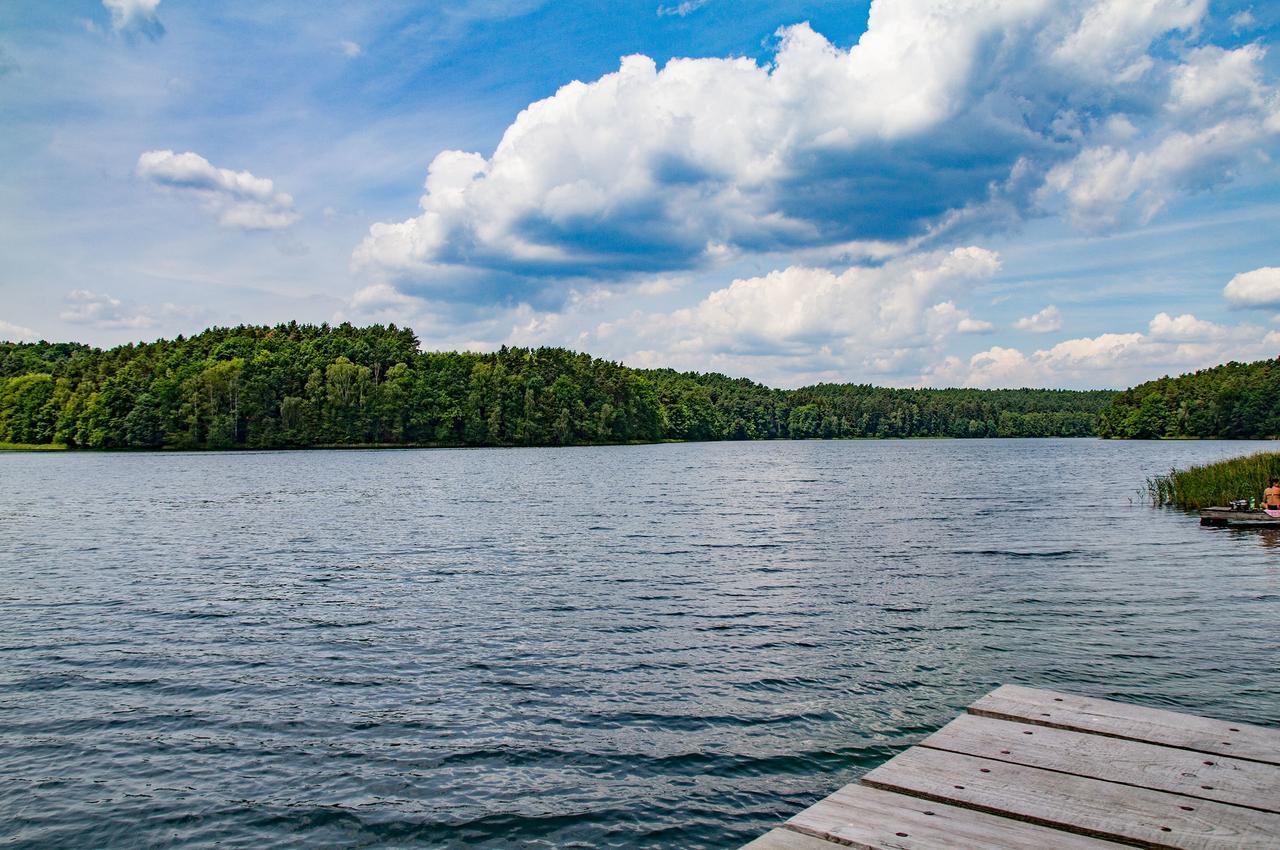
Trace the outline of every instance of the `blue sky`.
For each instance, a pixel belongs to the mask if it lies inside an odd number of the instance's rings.
[[[76,339],[106,346],[241,322],[392,321],[415,328],[426,348],[564,345],[638,365],[725,371],[788,387],[822,379],[903,385],[1120,386],[1166,373],[1280,354],[1279,64],[1273,50],[1280,14],[1272,4],[1194,0],[878,0],[874,3],[577,2],[197,3],[180,0],[87,0],[0,6],[0,339]]]

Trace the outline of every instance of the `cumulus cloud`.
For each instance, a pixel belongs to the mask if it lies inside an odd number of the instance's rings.
[[[1016,320],[1013,325],[1014,329],[1036,333],[1048,333],[1057,331],[1062,328],[1062,320],[1060,312],[1055,305],[1049,305],[1036,313]]]
[[[161,0],[102,0],[104,6],[111,14],[112,27],[115,31],[139,33],[153,39],[160,37],[165,31],[157,16],[157,8]]]
[[[258,177],[247,171],[238,171],[213,166],[208,160],[192,152],[178,154],[170,150],[152,150],[140,155],[136,168],[136,175],[159,187],[195,198],[209,211],[217,215],[220,225],[245,230],[278,230],[294,224],[300,217],[289,194],[276,191],[272,179]]]
[[[637,364],[724,369],[789,384],[802,380],[843,379],[870,374],[899,377],[919,368],[956,334],[988,333],[993,326],[958,307],[953,299],[966,283],[988,278],[1000,268],[999,256],[987,249],[971,247],[901,257],[877,267],[859,266],[837,271],[796,265],[758,277],[737,279],[691,306],[668,312],[637,312],[601,323],[576,338],[583,347]],[[568,333],[562,313],[526,316],[514,341],[533,344]],[[576,308],[608,298],[609,290],[596,290],[591,296],[578,296]]]
[[[1189,51],[1184,62],[1173,69],[1169,104],[1169,108],[1177,112],[1188,112],[1227,104],[1253,110],[1265,110],[1271,93],[1263,81],[1261,63],[1266,53],[1266,49],[1255,43],[1233,50],[1227,50],[1211,45]]]
[[[1059,201],[1079,228],[1098,232],[1129,223],[1146,223],[1180,194],[1206,189],[1228,181],[1254,162],[1265,163],[1280,134],[1280,93],[1264,79],[1262,63],[1266,50],[1255,44],[1231,50],[1209,45],[1187,51],[1179,62],[1169,65],[1165,72],[1168,94],[1160,108],[1145,119],[1153,127],[1144,133],[1124,116],[1111,116],[1106,130],[1069,160],[1052,166],[1038,196],[1050,206]],[[1128,132],[1115,133],[1117,126]]]
[[[987,334],[994,331],[994,325],[988,321],[976,319],[969,315],[968,311],[958,308],[953,301],[948,300],[934,305],[927,312],[926,325],[936,337],[952,333],[967,334]]]
[[[361,45],[351,40],[340,40],[339,47],[343,54],[349,58],[355,58],[360,56],[363,52]]]
[[[147,329],[157,326],[160,322],[178,320],[196,323],[204,321],[209,314],[201,308],[165,303],[157,307],[133,304],[105,293],[96,293],[90,290],[80,289],[69,292],[64,298],[65,308],[59,316],[63,321],[104,329]]]
[[[1274,136],[1280,126],[1272,127],[1252,119],[1236,117],[1194,133],[1176,131],[1164,137],[1152,149],[1135,152],[1107,145],[1082,151],[1076,158],[1051,170],[1045,184],[1043,196],[1058,193],[1066,199],[1073,221],[1084,230],[1101,231],[1133,220],[1139,223],[1148,223],[1177,194],[1211,186],[1229,179],[1232,173],[1265,137]]]
[[[1186,314],[1174,318],[1163,312],[1151,320],[1148,332],[1110,333],[1068,340],[1029,354],[1013,348],[995,346],[965,359],[949,356],[924,374],[926,384],[989,387],[1039,386],[1044,387],[1124,387],[1165,374],[1204,368],[1232,360],[1245,361],[1273,357],[1280,344],[1280,332],[1269,332],[1251,325],[1223,326]]]
[[[1200,30],[1207,0],[971,0],[875,0],[859,43],[842,50],[804,24],[782,29],[776,54],[768,65],[745,59],[674,59],[661,68],[646,56],[626,56],[617,71],[592,82],[574,82],[521,111],[491,155],[445,150],[430,165],[418,216],[374,225],[352,256],[358,270],[430,286],[460,269],[513,276],[535,290],[548,277],[624,278],[636,273],[695,268],[743,253],[829,249],[854,241],[940,240],[1044,210],[1063,209],[1084,229],[1097,230],[1148,220],[1177,195],[1229,180],[1280,135],[1275,88],[1264,78],[1260,48],[1181,47]]]
[[[1224,326],[1197,318],[1191,314],[1184,314],[1174,317],[1165,312],[1160,312],[1149,322],[1149,337],[1154,340],[1171,341],[1205,341],[1224,338],[1230,334],[1230,330]]]
[[[1263,267],[1251,271],[1239,273],[1232,278],[1224,288],[1224,296],[1235,307],[1280,307],[1280,267]]]
[[[1155,60],[1147,52],[1156,37],[1168,32],[1187,30],[1197,26],[1207,10],[1209,0],[1102,0],[1085,5],[1073,30],[1053,51],[1053,57],[1088,76],[1102,76],[1128,82],[1141,77],[1153,67]]]
[[[0,319],[0,340],[12,342],[33,342],[39,340],[39,334],[34,330],[30,328]]]

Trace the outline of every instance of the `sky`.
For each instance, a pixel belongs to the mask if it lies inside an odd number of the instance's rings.
[[[726,372],[786,388],[827,380],[905,386],[1118,388],[1165,374],[1280,355],[1280,73],[1278,4],[1203,0],[877,0],[873,2],[682,0],[601,3],[516,0],[194,2],[190,0],[17,0],[0,5],[0,340],[76,340],[104,346],[196,332],[211,325],[342,322],[408,325],[428,350],[556,344],[637,366]]]

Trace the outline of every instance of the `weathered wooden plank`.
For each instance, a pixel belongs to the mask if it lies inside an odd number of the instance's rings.
[[[922,742],[922,746],[1158,790],[1280,813],[1280,766],[1133,741],[974,715],[962,715]]]
[[[1280,765],[1280,729],[1200,717],[1192,715],[1006,684],[975,702],[968,710],[973,714],[1156,744]]]
[[[871,786],[989,812],[1050,827],[1148,847],[1175,850],[1216,850],[1276,847],[1280,836],[1280,815],[1206,800],[1194,800],[1178,795],[917,746],[868,773],[861,782]]]
[[[1207,526],[1272,527],[1280,526],[1280,518],[1271,517],[1264,511],[1236,511],[1229,508],[1219,507],[1215,507],[1200,510],[1200,524]]]
[[[842,845],[786,829],[774,829],[759,838],[744,846],[741,850],[839,850]]]
[[[1111,842],[1051,829],[1020,821],[855,784],[847,786],[800,813],[787,822],[788,828],[864,850],[940,850],[944,848],[988,848],[992,850],[1104,850],[1121,846]]]

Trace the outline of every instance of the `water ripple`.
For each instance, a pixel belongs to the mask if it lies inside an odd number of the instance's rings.
[[[1280,674],[1272,656],[1280,619],[1280,535],[1218,533],[1129,497],[1149,473],[1252,449],[1253,445],[1044,440],[708,444],[583,449],[211,454],[0,454],[0,814],[0,842],[7,847],[329,848],[336,847],[734,848],[933,730],[999,682],[1032,684],[1265,723],[1280,721]]]

